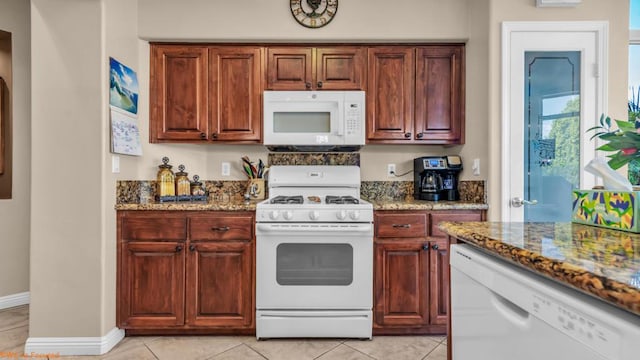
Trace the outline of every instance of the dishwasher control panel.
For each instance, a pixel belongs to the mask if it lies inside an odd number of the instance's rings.
[[[593,350],[609,359],[620,359],[621,336],[617,333],[600,322],[594,320],[588,316],[556,300],[538,293],[532,293],[532,313],[537,317],[562,332],[572,337],[578,341],[588,346]]]

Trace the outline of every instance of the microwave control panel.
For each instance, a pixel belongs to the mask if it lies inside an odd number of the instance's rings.
[[[357,103],[349,103],[345,104],[345,108],[346,106],[345,113],[345,127],[346,133],[350,135],[353,134],[358,134],[361,130],[361,121],[360,121],[362,114],[361,104]]]

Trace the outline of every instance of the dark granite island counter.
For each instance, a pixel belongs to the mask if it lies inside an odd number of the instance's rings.
[[[602,300],[636,315],[640,316],[640,234],[631,233],[572,223],[511,223],[489,222],[442,222],[439,227],[447,234],[493,255]]]

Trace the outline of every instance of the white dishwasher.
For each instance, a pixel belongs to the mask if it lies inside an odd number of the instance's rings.
[[[624,311],[602,301],[559,284],[464,244],[451,245],[451,292],[452,350],[453,360],[534,360],[544,359],[555,360],[640,360],[640,316]]]

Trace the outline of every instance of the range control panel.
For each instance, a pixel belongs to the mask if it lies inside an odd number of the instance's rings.
[[[583,313],[579,312],[560,302],[545,296],[538,294],[532,294],[532,304],[533,314],[550,325],[580,342],[586,345],[596,352],[608,359],[620,359],[621,336],[600,322],[595,321]]]

